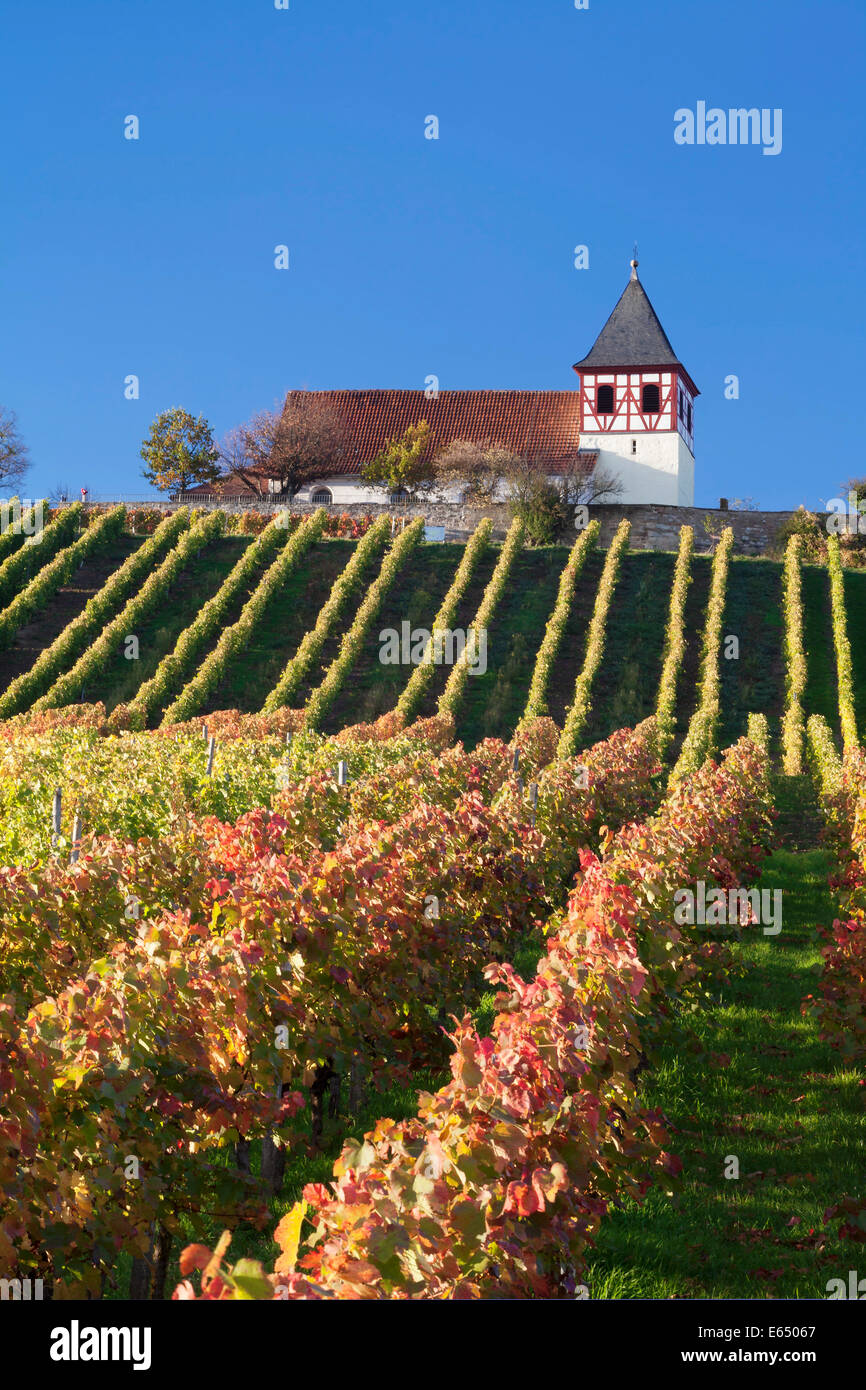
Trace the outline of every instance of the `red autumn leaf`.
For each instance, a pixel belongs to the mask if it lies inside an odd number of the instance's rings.
[[[192,1244],[184,1248],[180,1256],[179,1264],[181,1274],[185,1276],[197,1269],[205,1269],[211,1261],[212,1253],[206,1246],[199,1244]]]

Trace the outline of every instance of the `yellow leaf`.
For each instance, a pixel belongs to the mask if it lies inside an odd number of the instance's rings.
[[[274,1238],[280,1247],[282,1252],[275,1265],[275,1273],[291,1273],[295,1270],[300,1242],[302,1224],[307,1208],[307,1202],[299,1201],[280,1221],[274,1233]]]

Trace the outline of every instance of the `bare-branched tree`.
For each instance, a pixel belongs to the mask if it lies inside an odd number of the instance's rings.
[[[482,505],[491,502],[511,469],[520,463],[517,456],[492,439],[479,442],[455,439],[440,452],[434,463],[438,485],[441,489],[458,488],[462,490],[465,500]]]
[[[251,461],[247,447],[246,427],[242,425],[234,427],[228,431],[219,445],[219,463],[225,475],[229,476],[242,474],[244,470],[250,467]]]
[[[520,515],[526,524],[528,538],[532,543],[547,544],[571,526],[576,507],[586,507],[620,496],[624,489],[618,477],[605,469],[595,469],[588,472],[584,461],[575,454],[564,470],[549,475],[543,462],[524,456],[515,456],[505,471],[505,487],[507,503],[513,515]]]
[[[258,412],[246,424],[231,432],[226,447],[225,461],[235,474],[262,492],[292,497],[305,485],[330,473],[343,457],[345,448],[345,431],[341,415],[331,403],[314,393],[290,392],[282,407]]]
[[[30,458],[29,451],[20,434],[15,413],[0,405],[0,490],[4,491],[17,488],[21,483],[30,466]]]
[[[553,484],[559,493],[560,499],[566,507],[589,506],[614,501],[624,493],[624,485],[620,477],[610,469],[600,466],[588,471],[583,461],[576,455],[571,458],[563,472],[555,477]]]

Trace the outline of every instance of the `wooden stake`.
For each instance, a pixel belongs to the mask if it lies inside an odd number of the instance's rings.
[[[52,812],[52,838],[51,842],[52,848],[56,846],[58,840],[61,832],[62,802],[62,792],[60,788],[57,788],[54,794]]]

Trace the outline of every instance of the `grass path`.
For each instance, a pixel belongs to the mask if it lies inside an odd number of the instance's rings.
[[[818,927],[832,923],[836,908],[827,886],[828,856],[818,845],[820,823],[809,779],[778,779],[777,851],[766,861],[760,887],[783,890],[783,931],[774,938],[748,928],[736,950],[746,973],[725,988],[722,997],[690,1018],[693,1036],[671,1038],[645,1082],[644,1103],[663,1108],[673,1128],[671,1146],[684,1162],[681,1190],[671,1202],[654,1193],[641,1208],[633,1203],[612,1214],[603,1225],[590,1273],[592,1298],[824,1298],[828,1280],[856,1268],[864,1247],[840,1242],[823,1227],[823,1211],[846,1193],[861,1192],[866,1142],[866,1107],[856,1071],[845,1069],[832,1049],[820,1041],[814,1022],[800,1014],[801,999],[815,989],[820,969]],[[726,1158],[738,1157],[740,1179],[724,1178]]]

